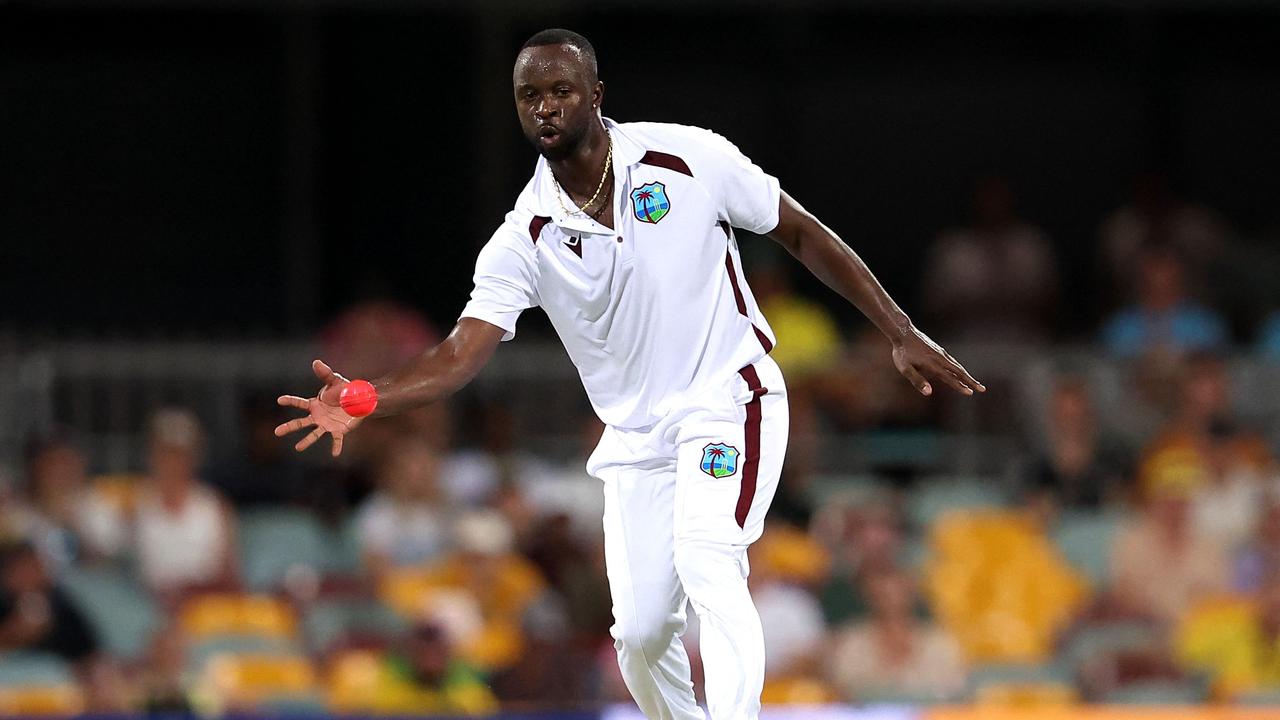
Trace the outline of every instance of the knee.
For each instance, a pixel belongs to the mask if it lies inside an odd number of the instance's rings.
[[[658,658],[662,657],[673,642],[678,642],[678,636],[683,632],[685,625],[682,615],[653,613],[625,619],[617,618],[612,628],[612,634],[615,640],[615,647],[620,654],[639,654],[649,663],[657,662]]]
[[[732,592],[740,585],[743,590],[746,586],[747,568],[744,550],[738,546],[697,540],[677,541],[674,556],[675,568],[685,590],[696,603],[706,604],[707,594]]]

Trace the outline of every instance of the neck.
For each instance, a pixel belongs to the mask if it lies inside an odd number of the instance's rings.
[[[552,172],[562,188],[576,195],[590,195],[595,191],[599,184],[604,162],[607,155],[609,142],[602,120],[593,123],[579,147],[568,157],[549,162]]]

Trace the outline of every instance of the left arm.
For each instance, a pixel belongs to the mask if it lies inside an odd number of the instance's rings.
[[[965,395],[987,390],[942,348],[917,329],[906,314],[887,293],[861,258],[833,232],[783,191],[780,196],[778,225],[767,235],[785,248],[820,280],[858,308],[892,342],[894,366],[924,395],[931,395],[933,390],[928,378],[941,381]]]

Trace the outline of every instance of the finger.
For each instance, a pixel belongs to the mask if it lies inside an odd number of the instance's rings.
[[[293,407],[304,410],[309,410],[309,400],[297,396],[288,395],[284,396],[280,396],[277,400],[278,405],[286,407]]]
[[[312,364],[312,368],[315,375],[327,386],[341,381],[340,379],[329,366],[319,359],[315,359]]]
[[[317,427],[295,445],[295,450],[299,452],[303,451],[312,445],[324,435],[325,431],[321,428]]]
[[[909,364],[904,364],[900,371],[903,376],[924,396],[928,396],[932,394],[932,388],[930,384],[916,368]]]
[[[274,432],[277,437],[282,437],[315,424],[315,421],[311,416],[299,418],[281,424],[276,427]]]
[[[331,453],[334,458],[338,457],[342,451],[344,436],[334,434],[333,439]]]
[[[958,373],[954,372],[949,366],[943,365],[935,370],[932,374],[936,377],[940,379],[953,389],[965,395],[973,395],[974,389],[965,383]]]
[[[956,366],[952,371],[962,379],[964,380],[965,384],[979,392],[987,392],[987,387],[969,374],[969,370],[965,370],[963,365],[953,360],[950,362]]]

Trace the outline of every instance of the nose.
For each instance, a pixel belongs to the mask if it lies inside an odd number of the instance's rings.
[[[534,114],[540,120],[545,121],[550,118],[559,116],[560,110],[559,106],[544,98],[537,103],[534,108]]]

